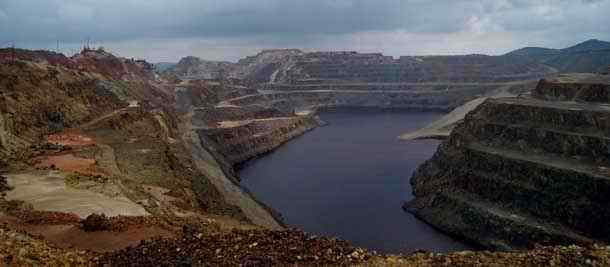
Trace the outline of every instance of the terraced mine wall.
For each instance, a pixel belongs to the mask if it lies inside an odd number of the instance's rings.
[[[602,83],[586,83],[564,82],[556,82],[542,79],[532,94],[535,97],[541,99],[553,101],[555,100],[564,101],[582,101],[589,102],[610,103],[610,95],[607,94],[610,90],[610,85]]]
[[[256,89],[263,91],[315,91],[320,90],[343,91],[442,91],[444,92],[449,91],[472,90],[479,88],[493,89],[507,84],[505,83],[453,83],[442,82],[438,83],[325,83],[303,84],[273,84],[269,83],[256,85]]]
[[[234,122],[238,125],[230,125],[225,127],[204,129],[197,130],[201,140],[209,140],[214,143],[210,145],[232,165],[236,165],[250,159],[269,152],[286,142],[320,125],[319,119],[315,116],[307,115],[309,116],[300,116],[242,121]]]
[[[291,112],[297,109],[313,109],[333,107],[358,108],[397,109],[429,110],[440,111],[449,111],[482,94],[491,89],[488,88],[473,87],[466,90],[449,92],[443,91],[369,91],[359,90],[353,91],[339,90],[333,91],[323,90],[317,91],[313,90],[307,91],[271,92],[267,92],[260,94],[245,96],[228,101],[230,104],[242,106],[251,105],[259,105],[273,107],[286,112]]]
[[[221,70],[230,77],[246,80],[253,83],[266,83],[306,84],[324,82],[400,83],[445,82],[457,83],[464,82],[509,82],[541,78],[557,70],[528,57],[515,55],[503,56],[469,55],[447,56],[403,56],[397,59],[378,53],[360,53],[353,51],[314,52],[308,53],[297,50],[266,50],[254,56],[243,59],[237,63],[215,62],[209,62],[191,57],[184,58],[180,63],[168,71],[184,78],[204,78],[217,77]]]
[[[489,99],[472,112],[467,115],[464,122],[455,128],[449,139],[441,145],[433,157],[418,168],[411,179],[416,199],[404,205],[406,209],[425,221],[448,233],[494,249],[518,249],[531,247],[535,244],[568,244],[610,241],[610,230],[607,226],[610,217],[610,107],[586,102],[558,101],[573,98],[571,91],[579,92],[593,90],[602,96],[607,94],[607,86],[603,90],[597,85],[550,84],[543,80],[533,93],[536,98],[517,98]],[[601,99],[585,97],[589,100]]]
[[[452,57],[417,57],[403,62],[389,63],[385,62],[365,63],[358,62],[346,63],[333,61],[299,62],[295,66],[312,78],[368,82],[437,82],[441,81],[460,82],[505,82],[540,78],[553,70],[534,62],[510,63],[508,58],[484,56],[454,56]]]

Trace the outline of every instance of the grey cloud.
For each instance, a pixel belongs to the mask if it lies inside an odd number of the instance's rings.
[[[244,44],[265,37],[275,43],[298,44],[307,48],[321,36],[346,35],[368,32],[388,32],[399,31],[439,38],[445,38],[454,34],[472,31],[472,34],[480,34],[505,32],[529,37],[538,36],[539,45],[553,44],[549,38],[556,37],[564,42],[580,42],[584,36],[594,36],[601,39],[610,37],[610,19],[606,14],[610,7],[610,0],[549,0],[542,1],[520,0],[375,0],[199,0],[29,0],[1,0],[0,5],[0,42],[14,41],[25,46],[53,43],[57,40],[67,43],[77,43],[89,37],[107,43],[119,43],[128,41],[152,39],[161,40],[194,38],[203,39],[241,38]],[[522,42],[533,41],[524,37]]]

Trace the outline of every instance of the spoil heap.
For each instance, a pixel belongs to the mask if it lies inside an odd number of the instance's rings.
[[[418,169],[411,180],[416,198],[405,205],[406,209],[439,229],[489,248],[500,249],[528,248],[535,244],[567,244],[610,241],[610,230],[607,226],[610,216],[610,119],[610,83],[601,76],[579,75],[575,76],[561,76],[553,80],[541,80],[530,98],[489,99],[465,117],[464,122],[456,127],[448,140],[442,144],[435,155]]]

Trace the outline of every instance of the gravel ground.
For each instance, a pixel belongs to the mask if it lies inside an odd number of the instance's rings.
[[[206,233],[204,229],[196,230],[184,228],[182,238],[172,239],[156,239],[140,243],[138,246],[111,253],[107,253],[96,259],[95,264],[102,265],[109,264],[113,266],[233,266],[243,265],[247,266],[290,265],[351,265],[363,262],[370,258],[371,254],[362,249],[356,248],[344,241],[330,238],[311,236],[297,230],[274,231],[266,230],[236,230],[225,233]]]
[[[434,253],[419,253],[406,257],[380,257],[367,264],[375,266],[379,265],[390,266],[495,266],[499,267],[510,266],[568,266],[572,267],[577,266],[610,266],[610,248],[603,246],[582,247],[576,246],[560,246],[555,247],[539,247],[528,251],[514,252],[474,252],[468,251],[452,253],[446,255]]]
[[[97,253],[76,248],[60,249],[36,236],[13,230],[6,224],[0,224],[0,266],[287,266],[485,266],[610,266],[610,247],[597,245],[589,247],[570,246],[554,247],[538,247],[529,251],[511,252],[464,251],[446,254],[421,252],[406,256],[380,255],[352,246],[347,242],[332,238],[312,236],[298,230],[273,231],[269,230],[242,230],[224,231],[212,224],[194,224],[190,223],[183,226],[178,238],[155,238],[124,249],[105,253]],[[137,218],[133,221],[126,217],[109,219],[117,231],[123,225],[136,226],[140,223],[147,224],[154,223]],[[114,235],[121,235],[122,232],[105,232]]]
[[[24,233],[11,230],[4,224],[0,224],[0,266],[86,266],[90,264],[92,254],[89,252],[70,249],[60,249],[54,248],[47,243]]]

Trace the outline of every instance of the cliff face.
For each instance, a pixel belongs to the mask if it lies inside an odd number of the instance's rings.
[[[222,122],[220,127],[212,129],[202,129],[198,131],[203,140],[210,140],[214,143],[209,145],[217,148],[217,151],[232,164],[237,164],[260,155],[271,151],[287,141],[312,129],[319,126],[319,120],[314,116],[297,116],[291,117],[270,118],[241,121]]]
[[[465,238],[486,247],[498,249],[527,248],[535,244],[568,244],[610,240],[610,231],[607,226],[610,215],[610,177],[608,156],[610,156],[610,108],[597,102],[607,103],[608,84],[570,83],[542,80],[532,94],[533,98],[515,98],[489,99],[467,115],[463,123],[457,126],[447,141],[442,144],[436,154],[416,171],[411,179],[416,199],[404,205],[406,209],[436,227],[451,234]],[[577,99],[581,102],[566,101]]]

